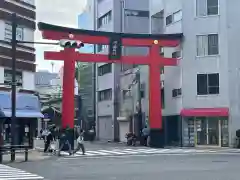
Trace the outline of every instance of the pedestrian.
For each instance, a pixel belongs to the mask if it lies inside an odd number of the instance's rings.
[[[60,144],[62,145],[60,145],[58,154],[60,157],[61,153],[61,152],[65,144],[69,145],[68,146],[69,155],[71,155],[72,154],[71,145],[68,139],[69,135],[69,128],[67,127],[66,129],[62,131],[60,138]]]
[[[50,128],[51,134],[52,132],[53,140],[56,141],[56,126],[54,125],[53,124]]]
[[[149,132],[149,128],[146,126],[145,126],[142,131],[142,138],[143,144],[144,146],[148,146],[147,139],[148,141]]]
[[[48,131],[46,135],[45,142],[44,152],[46,153],[49,149],[50,144],[53,140],[53,137],[51,131]]]
[[[81,149],[82,150],[82,154],[85,155],[85,151],[84,140],[84,132],[81,128],[79,135],[77,139],[77,148],[73,151],[73,155],[74,154]]]
[[[43,139],[43,129],[41,129],[40,132],[40,137],[38,138]]]

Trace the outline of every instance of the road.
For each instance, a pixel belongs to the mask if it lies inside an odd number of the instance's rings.
[[[212,179],[221,180],[239,180],[239,176],[240,168],[239,164],[240,160],[240,154],[220,154],[215,154],[158,154],[131,156],[133,155],[109,157],[105,156],[88,158],[90,157],[72,158],[57,158],[53,160],[47,160],[36,162],[30,162],[19,164],[13,164],[12,166],[38,175],[50,180],[63,180],[67,179],[72,180],[80,180],[78,179],[87,180],[147,180],[145,179],[154,180],[158,179],[165,180],[177,179],[180,180],[214,180]]]

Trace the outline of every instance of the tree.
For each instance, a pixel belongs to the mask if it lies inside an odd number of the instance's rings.
[[[83,72],[86,67],[89,66],[89,63],[76,62],[78,63],[76,63],[75,72],[75,77],[78,83],[79,89],[80,91],[81,84],[81,80],[79,79],[84,79],[84,73]]]

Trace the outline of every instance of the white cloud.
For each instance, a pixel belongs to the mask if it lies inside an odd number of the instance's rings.
[[[79,14],[81,14],[84,10],[86,6],[87,0],[36,0],[36,5],[37,9],[36,11],[37,17],[37,22],[44,22],[58,25],[63,26],[77,28],[78,24],[77,19]],[[58,47],[42,45],[36,45],[36,56],[37,69],[46,69],[51,70],[52,66],[51,67],[51,62],[43,59],[43,52],[47,50],[58,50]],[[35,34],[35,41],[45,41],[47,40],[42,40],[40,31],[36,31]],[[54,71],[58,71],[62,64],[61,62],[54,62],[55,66]]]

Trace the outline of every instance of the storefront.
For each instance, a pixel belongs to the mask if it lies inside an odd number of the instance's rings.
[[[209,147],[228,147],[229,145],[229,141],[228,118],[228,108],[200,108],[196,109],[184,109],[181,111],[182,121],[182,144],[183,146],[200,147],[204,146]]]
[[[32,94],[22,93],[17,93],[16,96],[16,122],[15,133],[19,136],[16,136],[16,140],[18,144],[28,144],[32,146],[33,146],[33,139],[36,134],[37,127],[39,118],[43,118],[43,114],[41,112],[39,99],[36,95]],[[10,92],[0,91],[0,133],[2,134],[3,142],[6,144],[11,142],[11,117],[12,113],[11,104],[11,94]]]

